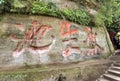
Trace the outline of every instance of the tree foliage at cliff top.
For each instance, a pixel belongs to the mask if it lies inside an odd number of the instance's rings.
[[[115,30],[120,27],[120,1],[118,0],[99,0],[100,6],[100,10],[99,8],[98,15],[97,13],[95,20],[96,18],[95,22],[99,25],[100,24],[104,24],[107,28],[109,30],[113,29],[114,30]]]
[[[13,0],[13,2],[10,1],[12,0],[0,0],[1,1],[7,2],[8,4],[8,1],[11,5],[9,12],[13,12],[21,14],[19,13],[26,13],[33,14],[42,15],[55,17],[65,19],[63,20],[67,20],[83,25],[88,25],[91,20],[91,19],[88,13],[83,9],[66,9],[62,10],[59,8],[58,8],[56,4],[52,2],[45,2],[37,0],[22,0],[24,1],[18,0]],[[2,11],[6,9],[3,9],[7,6],[9,6],[3,3],[2,4],[4,7],[0,10]]]
[[[40,1],[35,1],[32,5],[31,10],[32,14],[39,14],[52,16],[62,18],[66,20],[70,20],[70,21],[78,23],[84,25],[88,25],[91,19],[89,15],[85,10],[81,9],[66,9],[62,10],[57,7],[55,3],[50,2],[46,3],[44,3]]]
[[[26,12],[30,14],[46,15],[49,16],[60,18],[67,20],[69,20],[76,23],[83,25],[90,25],[91,21],[92,20],[96,25],[100,26],[104,25],[109,29],[115,29],[119,27],[120,27],[120,2],[119,0],[74,0],[72,1],[77,1],[77,3],[80,2],[78,3],[82,2],[80,3],[84,4],[84,2],[89,8],[90,4],[88,4],[89,3],[93,3],[93,1],[98,1],[96,2],[100,5],[98,11],[97,11],[98,13],[94,18],[89,16],[89,13],[87,13],[85,7],[81,9],[82,8],[76,9],[66,9],[62,10],[58,8],[56,4],[52,2],[42,2],[39,0],[0,0],[0,13],[7,12],[5,11],[10,12],[15,12],[20,14],[22,11],[22,13],[26,13]],[[87,4],[85,3],[87,2],[85,1],[90,1],[88,2],[87,3]],[[93,7],[91,7],[94,9],[97,9]]]

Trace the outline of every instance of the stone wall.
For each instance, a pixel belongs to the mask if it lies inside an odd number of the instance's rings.
[[[41,16],[32,16],[24,15],[10,14],[6,14],[5,16],[4,14],[4,18],[0,23],[0,67],[5,67],[22,66],[26,64],[31,65],[41,64],[60,63],[73,62],[86,60],[90,58],[105,56],[107,56],[107,54],[110,54],[110,50],[114,51],[112,45],[108,36],[105,32],[104,28],[102,27],[96,27],[91,28],[86,26],[82,26],[68,21],[62,20],[56,18]]]

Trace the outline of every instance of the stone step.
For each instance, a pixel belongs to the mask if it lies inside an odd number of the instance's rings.
[[[120,63],[114,63],[113,66],[117,66],[120,67]]]
[[[115,63],[119,63],[120,65],[120,61],[116,61]]]
[[[120,76],[120,71],[112,70],[108,70],[107,72],[114,75],[119,76]]]
[[[115,50],[115,54],[118,53],[120,53],[120,50],[116,49],[118,50]]]
[[[113,57],[109,58],[112,60],[116,60],[116,61],[120,59],[120,57]]]
[[[120,55],[120,52],[119,52],[114,55]]]
[[[110,56],[114,58],[114,57],[118,57],[116,58],[120,57],[120,55],[112,55],[114,56]]]
[[[100,78],[97,80],[95,81],[111,81],[104,78]]]
[[[118,61],[120,58],[120,57],[116,56],[116,57],[109,58],[112,60],[112,59],[116,61]]]
[[[113,66],[109,69],[120,71],[120,67],[114,66]]]
[[[115,53],[115,55],[120,55],[120,50],[116,50]]]
[[[120,81],[120,77],[116,76],[112,74],[103,74],[103,77],[111,81]]]

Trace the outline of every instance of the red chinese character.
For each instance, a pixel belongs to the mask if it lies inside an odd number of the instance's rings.
[[[69,23],[71,22],[62,22],[62,25],[59,33],[61,37],[62,36],[63,37],[68,36],[72,34],[74,34],[78,32],[78,30],[74,29],[70,29],[71,24]]]
[[[37,48],[39,51],[41,48],[43,49],[44,52],[46,50],[42,48],[45,48],[47,47],[50,48],[53,44],[50,43],[50,46],[49,44],[45,46],[37,46],[35,45],[39,38],[40,41],[44,35],[49,31],[53,28],[52,27],[47,25],[41,25],[41,26],[37,28],[37,21],[35,21],[37,20],[33,21],[32,25],[33,23],[33,27],[28,29],[25,33],[23,38],[25,39],[23,40],[21,39],[20,41],[19,38],[18,39],[15,35],[11,35],[11,39],[14,41],[18,40],[17,41],[18,43],[13,53],[13,56],[16,57],[17,57],[24,52],[24,46],[27,45],[29,49],[30,47],[34,48]],[[22,29],[24,28],[22,24],[18,24],[19,27],[17,28]]]

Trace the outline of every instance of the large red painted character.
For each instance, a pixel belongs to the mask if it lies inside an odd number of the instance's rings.
[[[71,29],[71,23],[66,21],[67,22],[61,22],[61,27],[59,33],[61,37],[66,37],[71,35],[74,34],[78,33],[78,30],[76,29]],[[69,46],[65,48],[62,53],[62,56],[66,58],[67,57],[74,53],[80,54],[80,50],[79,47],[75,48],[71,46]],[[77,41],[71,38],[65,41],[63,41],[63,42],[65,46],[71,42],[75,42]],[[65,43],[66,41],[66,45]]]
[[[37,27],[37,20],[34,20],[32,24],[33,24],[33,31],[34,35],[36,35]]]
[[[86,38],[87,36],[86,40],[89,44],[90,45],[96,43],[96,41],[97,33],[95,33],[97,32],[93,33],[92,28],[85,27],[85,31],[87,34]]]
[[[70,47],[66,47],[66,49],[62,52],[62,56],[66,58],[66,57],[70,56],[70,55],[75,53],[80,55],[81,53],[80,48],[79,47],[75,47],[69,46]]]
[[[29,46],[29,51],[34,54],[37,54],[35,53],[39,54],[43,54],[44,52],[44,54],[49,52],[53,46],[55,44],[56,40],[54,36],[51,36],[52,40],[52,42],[46,45],[42,46],[32,46],[34,45]]]
[[[12,35],[10,36],[13,41],[16,42],[17,40],[18,43],[13,53],[13,57],[17,57],[22,54],[25,50],[25,48],[24,48],[27,43],[27,47],[33,51],[37,51],[35,50],[39,51],[40,54],[42,52],[40,51],[46,52],[46,50],[50,49],[53,44],[54,42],[55,44],[54,37],[53,35],[52,37],[53,41],[51,41],[51,43],[44,46],[39,46],[35,45],[36,41],[37,43],[39,39],[40,41],[44,35],[45,36],[46,33],[52,29],[52,27],[47,25],[41,25],[41,26],[37,28],[37,21],[36,20],[32,22],[33,26],[33,27],[28,29],[25,33],[24,38],[24,40],[18,38],[17,39],[15,35]],[[17,24],[19,30],[24,31],[25,27],[21,24]],[[49,49],[46,49],[47,48]]]
[[[38,37],[43,38],[41,37],[45,36],[46,33],[52,29],[52,26],[45,25],[41,25],[37,30],[36,32],[36,36],[39,35],[41,35]]]
[[[87,34],[87,39],[89,42],[90,43],[95,43],[96,41],[96,39],[97,33],[91,33],[93,32]]]
[[[77,33],[79,31],[76,29],[72,29],[70,28],[71,26],[70,22],[66,22],[68,21],[60,23],[62,24],[62,25],[59,33],[61,37],[65,37],[70,35],[73,34]]]

